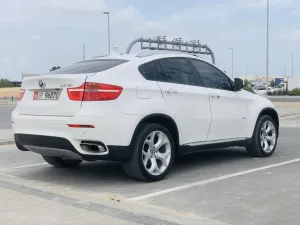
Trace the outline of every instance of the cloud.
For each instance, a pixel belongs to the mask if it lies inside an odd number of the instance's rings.
[[[128,6],[128,7],[118,10],[114,13],[112,15],[113,19],[114,17],[113,24],[113,25],[118,28],[119,32],[132,33],[136,33],[147,34],[152,32],[156,33],[157,32],[165,32],[167,29],[163,21],[153,20],[147,20],[144,16],[141,11],[134,6]]]
[[[2,57],[4,58],[0,58],[0,62],[7,63],[9,62],[9,58],[7,57]]]
[[[240,4],[250,8],[266,8],[267,4],[267,0],[237,0]],[[295,0],[269,0],[269,3],[270,7],[287,7],[293,5],[295,2]]]
[[[25,64],[25,60],[24,59],[20,59],[19,62],[23,64],[24,62]]]
[[[41,35],[37,34],[35,35],[33,35],[32,38],[35,39],[39,40],[41,37]]]
[[[71,10],[82,11],[98,11],[105,10],[107,7],[104,0],[67,0],[61,1],[63,0],[35,0],[33,4],[34,6],[39,7],[48,7],[57,9],[62,10],[73,11]]]
[[[292,31],[290,35],[288,36],[290,40],[299,41],[300,41],[300,29],[299,29]]]
[[[299,12],[297,11],[292,11],[291,16],[295,16],[294,17],[299,15]]]

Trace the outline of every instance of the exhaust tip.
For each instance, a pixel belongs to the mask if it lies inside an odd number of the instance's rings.
[[[106,152],[107,151],[106,148],[103,143],[98,142],[94,142],[82,141],[80,145],[81,149],[87,152],[93,153],[97,153],[102,154]]]

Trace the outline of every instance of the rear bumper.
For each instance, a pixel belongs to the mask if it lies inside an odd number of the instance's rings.
[[[101,155],[93,155],[83,154],[76,149],[69,140],[60,137],[46,136],[37,135],[19,134],[14,135],[17,146],[20,150],[25,151],[31,151],[43,155],[57,157],[62,157],[74,159],[79,159],[88,161],[101,160],[126,161],[130,155],[130,146],[110,146],[112,145],[106,146],[107,154]]]
[[[19,115],[15,110],[12,115],[14,137],[17,145],[20,150],[27,150],[41,154],[52,156],[72,158],[81,159],[90,161],[97,160],[125,160],[129,157],[131,140],[135,129],[141,117],[137,115],[116,114],[104,116],[105,115],[78,115],[74,117],[59,117],[37,116],[29,116]],[[104,147],[106,151],[101,153],[88,151],[84,150],[81,145],[84,142],[100,143]],[[94,125],[95,128],[72,128],[68,127],[68,124],[75,124]]]

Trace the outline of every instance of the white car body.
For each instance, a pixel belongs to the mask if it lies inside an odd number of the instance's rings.
[[[131,144],[138,126],[145,120],[160,118],[158,122],[164,118],[174,125],[174,131],[178,136],[177,143],[181,150],[180,155],[190,152],[185,147],[200,146],[204,147],[213,144],[233,145],[237,142],[247,140],[252,137],[255,125],[259,115],[264,112],[273,116],[274,120],[279,123],[278,115],[274,106],[268,99],[251,93],[244,90],[232,91],[181,84],[147,80],[140,74],[138,67],[146,63],[165,58],[175,58],[182,57],[186,59],[204,60],[190,54],[174,53],[162,53],[142,56],[128,55],[117,55],[97,58],[91,60],[126,60],[128,61],[105,71],[83,74],[51,74],[28,78],[24,79],[21,89],[25,91],[23,98],[18,102],[16,109],[12,112],[13,130],[18,147],[25,151],[29,150],[41,154],[91,161],[96,160],[126,160],[130,155]],[[114,85],[122,88],[120,94],[116,99],[107,101],[71,101],[68,96],[68,88],[78,88],[85,82],[89,82]],[[62,91],[58,100],[33,100],[35,91],[56,90]],[[99,145],[102,151],[98,152],[84,149],[83,143]],[[105,92],[119,92],[112,90],[103,90]],[[211,66],[215,66],[207,62]]]

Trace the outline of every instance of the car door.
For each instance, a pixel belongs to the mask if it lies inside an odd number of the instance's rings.
[[[163,96],[171,111],[175,114],[176,118],[179,122],[181,130],[181,144],[189,144],[191,143],[205,141],[207,137],[211,121],[211,112],[209,100],[209,95],[206,89],[200,86],[200,81],[194,71],[185,58],[165,58],[158,61],[157,81],[162,91]]]
[[[239,91],[234,91],[234,84],[225,74],[215,67],[204,61],[195,59],[190,59],[191,64],[193,65],[201,79],[202,79],[203,85],[209,93],[210,99],[211,108],[212,116],[212,120],[210,130],[208,136],[207,141],[223,140],[226,141],[230,139],[240,139],[245,138],[245,134],[247,122],[247,118],[248,110],[247,111],[248,100],[242,97],[242,93]]]

